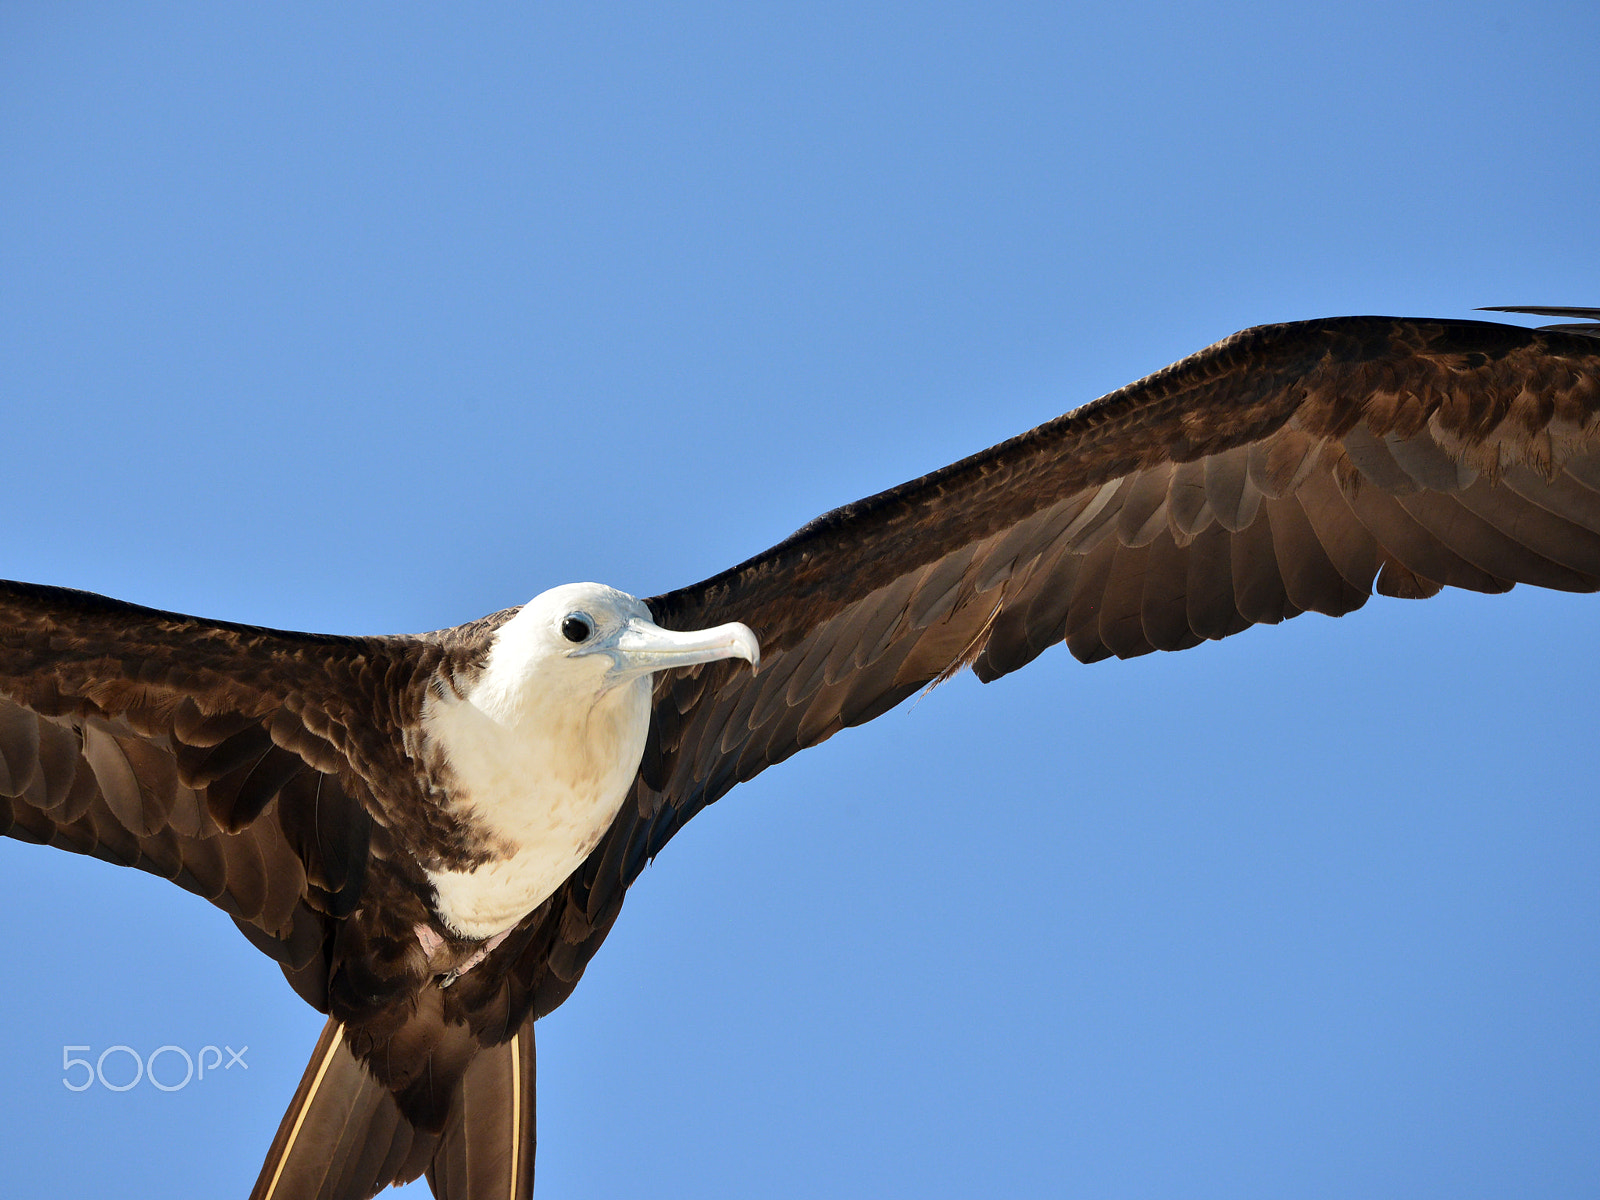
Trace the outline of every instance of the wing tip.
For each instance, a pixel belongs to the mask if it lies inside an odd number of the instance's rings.
[[[1587,323],[1545,325],[1537,327],[1542,331],[1556,331],[1600,338],[1600,308],[1565,306],[1482,306],[1477,311],[1508,313],[1541,316],[1576,318]]]

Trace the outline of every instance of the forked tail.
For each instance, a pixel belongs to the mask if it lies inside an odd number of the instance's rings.
[[[528,1200],[533,1191],[535,1134],[535,1052],[532,1014],[509,1041],[471,1053],[455,1089],[443,1127],[436,1132],[416,1126],[406,1118],[392,1094],[350,1053],[342,1023],[329,1019],[275,1135],[250,1200],[367,1200],[388,1185],[409,1182],[425,1172],[434,1195],[442,1200]]]

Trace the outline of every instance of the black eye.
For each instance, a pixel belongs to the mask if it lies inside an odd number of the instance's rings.
[[[588,619],[579,614],[570,614],[563,619],[560,629],[563,636],[569,641],[576,643],[581,643],[591,635],[592,628]]]

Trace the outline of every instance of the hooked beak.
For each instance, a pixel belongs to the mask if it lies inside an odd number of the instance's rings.
[[[681,632],[664,629],[645,619],[636,617],[627,621],[607,646],[601,648],[614,660],[608,681],[618,683],[657,671],[734,658],[744,659],[754,668],[759,666],[760,650],[755,634],[742,623],[731,623],[704,630]]]

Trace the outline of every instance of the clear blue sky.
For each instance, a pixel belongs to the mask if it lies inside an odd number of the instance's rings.
[[[570,579],[598,579],[644,596],[698,579],[775,541],[816,514],[1014,434],[1249,324],[1350,312],[1465,316],[1482,303],[1600,304],[1600,9],[1593,4],[1079,5],[1075,4],[7,5],[0,9],[0,394],[6,506],[0,572],[215,617],[344,633],[420,631],[469,619]],[[1594,793],[1600,598],[1517,593],[1384,603],[1339,622],[1312,616],[1194,651],[1084,669],[1061,650],[988,689],[967,678],[768,773],[695,821],[644,876],[573,1000],[539,1027],[542,1196],[1567,1197],[1600,1193],[1600,817]],[[7,1194],[245,1194],[321,1023],[219,913],[163,881],[8,841],[0,847],[9,986],[0,991]],[[248,1045],[247,1064],[170,1093],[64,1089],[61,1047]]]

